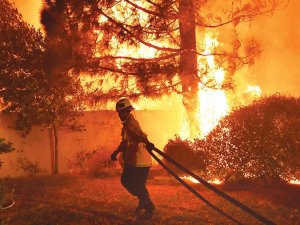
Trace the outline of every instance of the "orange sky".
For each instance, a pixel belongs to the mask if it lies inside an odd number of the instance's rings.
[[[277,93],[300,96],[300,29],[300,15],[299,11],[300,7],[300,0],[290,0],[290,5],[284,10],[276,11],[273,17],[262,17],[254,21],[249,28],[248,33],[256,37],[261,44],[263,52],[261,56],[256,62],[254,66],[246,70],[246,74],[253,82],[258,84],[262,88],[263,94]],[[42,2],[41,0],[10,0],[11,2],[15,2],[16,6],[23,16],[25,20],[33,25],[37,28],[41,28],[39,21],[39,13]]]

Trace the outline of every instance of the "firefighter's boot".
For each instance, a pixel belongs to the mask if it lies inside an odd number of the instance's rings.
[[[145,209],[145,213],[144,215],[145,219],[148,219],[152,218],[155,208],[154,204],[153,203],[149,197],[148,199],[145,203],[144,207]]]
[[[139,200],[139,203],[135,210],[136,213],[140,213],[144,208],[145,210],[145,208],[141,200]]]

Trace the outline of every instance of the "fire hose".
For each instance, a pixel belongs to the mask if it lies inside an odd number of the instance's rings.
[[[238,224],[242,224],[222,210],[215,206],[202,196],[194,189],[188,184],[179,177],[156,156],[153,152],[154,151],[163,157],[168,161],[181,170],[191,176],[197,180],[206,187],[231,203],[245,212],[249,214],[261,222],[268,225],[275,225],[275,223],[274,223],[248,207],[234,198],[210,184],[199,176],[194,173],[183,166],[166,154],[162,151],[154,147],[152,151],[149,151],[150,155],[168,172],[178,181],[191,192],[197,197],[209,206],[227,218]]]

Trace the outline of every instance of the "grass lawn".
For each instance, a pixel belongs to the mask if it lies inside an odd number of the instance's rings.
[[[147,221],[136,218],[134,211],[138,201],[126,192],[120,183],[120,171],[115,169],[107,170],[97,176],[66,176],[68,175],[32,177],[10,179],[6,180],[7,187],[15,187],[15,204],[12,208],[0,211],[0,224],[22,225],[87,224],[111,225],[124,224],[159,224],[163,225],[190,224],[194,225],[209,224],[233,224],[233,223],[207,206],[173,179],[158,169],[153,168],[147,186],[156,208],[155,214],[151,220]],[[300,186],[292,185],[250,186],[225,192],[279,225],[300,225]],[[243,224],[261,224],[253,218],[220,198],[200,184],[193,184],[197,191],[217,206],[224,210]]]

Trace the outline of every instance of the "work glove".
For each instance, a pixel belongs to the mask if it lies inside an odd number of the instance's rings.
[[[146,148],[150,153],[155,147],[155,145],[153,143],[149,142],[147,143],[146,144]]]
[[[111,154],[111,160],[113,161],[117,161],[117,156],[119,152],[117,150],[115,151]]]

